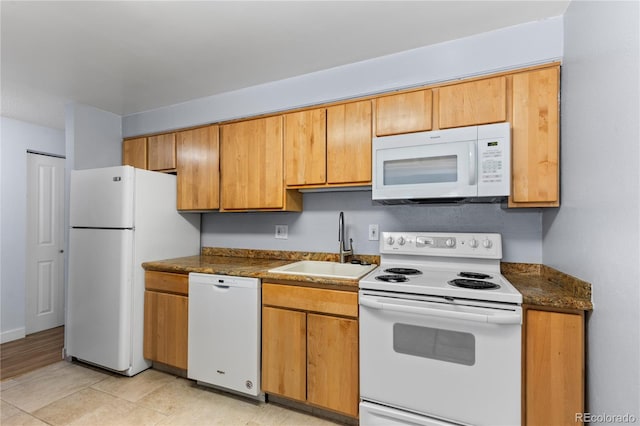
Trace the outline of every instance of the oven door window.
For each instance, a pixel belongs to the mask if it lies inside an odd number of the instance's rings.
[[[401,185],[458,182],[458,162],[457,155],[448,155],[446,156],[440,156],[403,159],[384,161],[383,166],[383,182],[385,186],[392,185]]]
[[[469,333],[436,328],[399,323],[393,324],[393,348],[395,352],[425,358],[470,366],[475,365],[475,337]]]

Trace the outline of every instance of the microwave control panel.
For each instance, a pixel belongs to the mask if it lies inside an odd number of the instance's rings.
[[[479,138],[477,147],[478,149],[478,196],[484,196],[491,195],[493,196],[510,194],[510,179],[511,175],[510,158],[510,139],[507,132],[507,135],[491,138]]]

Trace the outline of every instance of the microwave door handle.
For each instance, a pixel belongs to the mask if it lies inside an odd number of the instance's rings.
[[[432,316],[444,318],[471,321],[476,322],[500,324],[521,324],[523,318],[518,314],[513,314],[487,315],[437,309],[422,307],[418,307],[378,302],[365,297],[360,297],[360,305],[375,309],[399,312],[404,313]]]
[[[476,145],[473,141],[468,143],[469,163],[469,176],[468,178],[470,186],[476,185],[477,181],[477,160]]]

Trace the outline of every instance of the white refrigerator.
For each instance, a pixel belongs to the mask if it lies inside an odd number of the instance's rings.
[[[144,275],[142,262],[200,254],[200,214],[180,214],[176,209],[176,179],[174,175],[137,169],[129,165],[96,169],[70,171],[70,219],[69,256],[65,334],[65,355],[129,376],[136,374],[150,367],[151,363],[143,358],[144,290]]]

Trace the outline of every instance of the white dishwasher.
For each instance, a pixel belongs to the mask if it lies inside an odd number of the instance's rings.
[[[260,379],[260,341],[261,321],[260,310],[261,302],[260,279],[197,273],[189,273],[188,358],[187,377],[200,383],[222,388],[254,397],[262,398]]]

